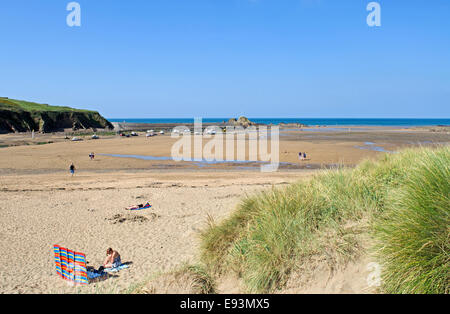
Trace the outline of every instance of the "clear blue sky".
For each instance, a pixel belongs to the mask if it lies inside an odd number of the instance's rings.
[[[98,110],[108,118],[195,117],[227,117],[243,115],[254,117],[425,117],[450,118],[450,0],[380,0],[382,11],[382,27],[370,28],[366,23],[368,0],[83,0],[79,0],[82,10],[82,27],[69,28],[66,24],[68,0],[0,0],[0,96]]]

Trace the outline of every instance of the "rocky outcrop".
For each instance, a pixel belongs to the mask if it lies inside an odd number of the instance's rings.
[[[101,116],[98,112],[85,110],[79,110],[67,107],[58,107],[12,100],[7,98],[0,98],[0,132],[4,133],[15,132],[29,132],[33,131],[44,132],[49,132],[60,131],[66,129],[78,130],[83,129],[114,129],[113,125],[107,120]]]
[[[230,119],[227,124],[229,125],[236,126],[241,126],[246,128],[250,126],[256,125],[257,124],[251,121],[247,118],[243,116],[242,116],[238,118],[240,119]]]

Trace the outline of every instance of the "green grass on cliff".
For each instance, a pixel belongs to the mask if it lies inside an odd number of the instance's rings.
[[[91,112],[95,112],[95,111],[76,109],[68,107],[62,106],[54,106],[25,101],[6,98],[0,97],[0,108],[3,108],[15,111],[39,112],[81,112],[86,113]]]

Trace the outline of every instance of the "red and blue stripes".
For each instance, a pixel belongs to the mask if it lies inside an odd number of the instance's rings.
[[[59,276],[64,279],[72,283],[84,285],[89,283],[87,274],[86,263],[86,258],[85,254],[81,253],[65,248],[61,247],[58,245],[54,245],[54,258],[56,267],[56,271]]]
[[[82,284],[88,284],[89,282],[87,274],[86,263],[86,258],[85,254],[77,252],[75,252],[74,261],[75,266],[74,268],[74,272],[75,278],[74,276],[75,283]]]
[[[54,260],[55,258],[56,271],[59,276],[62,277],[62,272],[60,256],[60,247],[58,245],[54,245]]]

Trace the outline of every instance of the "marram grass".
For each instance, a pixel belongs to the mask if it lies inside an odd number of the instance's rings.
[[[387,293],[448,293],[450,288],[450,155],[448,149],[422,151],[420,157],[414,163],[409,166],[409,173],[400,188],[392,192],[390,196],[391,201],[386,212],[381,218],[376,220],[374,226],[374,236],[377,241],[377,254],[383,266],[383,287]]]
[[[355,231],[344,227],[350,222],[369,221],[375,239],[378,257],[383,269],[384,291],[392,293],[447,293],[449,289],[448,259],[449,249],[449,183],[450,151],[447,146],[436,149],[423,149],[406,150],[398,154],[388,155],[378,162],[366,161],[354,169],[341,169],[325,171],[308,181],[296,183],[281,189],[273,189],[244,199],[232,216],[216,226],[214,222],[202,233],[202,250],[201,257],[210,272],[217,274],[233,271],[239,274],[249,292],[273,292],[283,287],[292,272],[297,266],[307,264],[313,256],[325,256],[333,261],[345,263],[356,256],[358,246],[354,239]],[[331,240],[329,234],[339,235]]]

